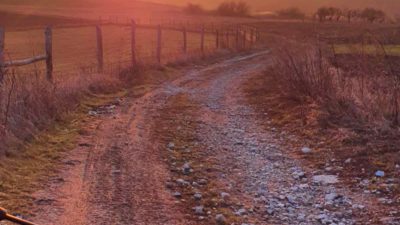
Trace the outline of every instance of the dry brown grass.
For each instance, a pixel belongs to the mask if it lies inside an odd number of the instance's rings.
[[[19,74],[15,72],[6,74],[4,82],[1,84],[0,107],[1,134],[0,136],[1,142],[0,151],[2,155],[6,155],[10,154],[10,147],[16,143],[23,143],[33,138],[35,134],[44,129],[53,122],[61,119],[64,115],[77,109],[82,98],[91,94],[102,93],[109,93],[117,91],[121,87],[120,82],[116,75],[104,74],[98,74],[57,77],[53,83],[48,82],[42,74]]]
[[[329,49],[322,45],[316,46],[307,45],[303,48],[291,45],[290,50],[286,49],[281,50],[281,54],[276,55],[274,66],[267,73],[273,76],[285,96],[303,102],[313,101],[319,105],[328,113],[327,119],[345,122],[346,123],[352,122],[362,123],[369,126],[371,125],[377,129],[386,129],[398,125],[399,117],[399,108],[398,103],[400,99],[398,93],[399,86],[398,75],[392,65],[393,58],[389,58],[384,55],[378,56],[362,55],[356,55],[346,56],[343,61],[343,56],[334,55]]]

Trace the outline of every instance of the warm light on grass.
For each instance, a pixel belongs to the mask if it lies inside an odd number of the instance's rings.
[[[383,47],[379,45],[372,45],[352,44],[354,45],[346,44],[338,44],[333,46],[334,50],[336,54],[366,54],[370,55],[379,54],[386,54],[392,56],[400,56],[400,45],[384,45]]]

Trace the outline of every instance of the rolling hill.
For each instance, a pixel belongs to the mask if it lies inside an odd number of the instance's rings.
[[[317,8],[321,6],[335,6],[343,8],[353,8],[374,7],[382,9],[391,14],[397,14],[400,10],[400,0],[278,0],[246,0],[245,2],[249,3],[252,7],[254,11],[266,11],[268,10],[273,11],[281,9],[287,7],[294,6],[299,7],[308,12],[313,12]],[[171,4],[184,5],[190,2],[201,4],[208,8],[212,8],[216,7],[220,3],[225,0],[161,0],[155,1],[165,3]]]

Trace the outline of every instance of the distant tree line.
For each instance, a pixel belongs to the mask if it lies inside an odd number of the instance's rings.
[[[365,8],[364,10],[356,9],[347,9],[343,10],[339,8],[331,7],[322,7],[317,10],[317,11],[315,15],[320,22],[331,21],[335,20],[338,21],[342,20],[344,18],[349,22],[351,22],[355,20],[362,20],[367,21],[371,23],[378,22],[384,22],[387,18],[386,13],[383,11],[378,9],[370,8]]]
[[[314,18],[321,22],[332,21],[341,21],[345,20],[349,23],[355,21],[366,21],[372,23],[379,22],[383,22],[388,18],[384,11],[378,9],[370,8],[366,8],[362,10],[358,9],[342,9],[334,7],[321,7],[314,13]],[[283,9],[276,12],[277,17],[281,18],[290,19],[298,19],[303,20],[307,17],[305,13],[298,8],[294,7]]]
[[[201,5],[189,3],[184,9],[184,13],[185,12],[189,14],[210,14],[222,16],[237,17],[247,17],[251,15],[250,7],[249,4],[243,1],[226,1],[222,3],[214,10],[208,11],[204,9]]]

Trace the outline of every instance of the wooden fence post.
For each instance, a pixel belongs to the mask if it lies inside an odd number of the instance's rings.
[[[185,26],[183,29],[183,52],[186,53],[187,53],[187,31]]]
[[[252,28],[250,32],[251,32],[250,35],[250,47],[252,48],[254,44],[254,28]]]
[[[132,65],[134,68],[137,64],[136,53],[136,24],[135,20],[132,19],[131,24],[131,53],[132,61]]]
[[[103,58],[103,41],[102,30],[100,26],[98,26],[100,25],[96,26],[97,45],[97,55],[98,67],[98,71],[99,73],[103,72],[104,59]]]
[[[236,32],[236,48],[238,51],[240,47],[239,38],[240,32],[239,27],[238,25]]]
[[[243,30],[243,49],[246,49],[247,44],[246,46],[247,38],[247,30]]]
[[[3,82],[5,70],[4,66],[5,60],[5,55],[4,51],[5,45],[5,31],[3,27],[0,27],[0,85]]]
[[[226,32],[226,48],[229,49],[230,47],[230,32],[229,28]]]
[[[51,27],[47,27],[45,30],[45,42],[46,60],[47,78],[47,80],[52,81],[53,79],[53,54],[52,35],[52,29]]]
[[[219,30],[216,30],[216,49],[219,49],[220,43],[220,34]]]
[[[162,42],[162,30],[161,25],[158,25],[157,34],[157,61],[160,65],[161,63],[161,58]]]
[[[204,26],[202,26],[201,31],[201,51],[203,55],[204,53],[205,38],[205,30]]]

